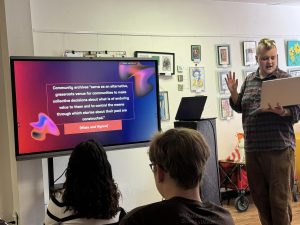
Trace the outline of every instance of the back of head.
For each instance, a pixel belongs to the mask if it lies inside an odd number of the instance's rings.
[[[256,55],[261,55],[259,54],[263,51],[270,50],[274,48],[277,48],[276,45],[275,41],[267,38],[264,38],[260,40],[257,46],[256,51]]]
[[[154,164],[158,165],[170,175],[177,183],[181,188],[187,189],[194,188],[200,181],[202,177],[206,162],[210,154],[209,148],[206,142],[202,136],[198,131],[190,129],[184,128],[174,128],[176,129],[171,129],[163,133],[157,134],[153,139],[150,145],[149,153],[150,161]]]
[[[66,173],[66,180],[64,184],[63,202],[65,203],[68,209],[72,209],[82,217],[89,218],[100,218],[107,219],[112,217],[117,213],[119,204],[118,203],[119,197],[120,195],[116,185],[113,180],[111,166],[107,158],[107,156],[103,146],[92,140],[81,143],[75,147],[70,157]]]

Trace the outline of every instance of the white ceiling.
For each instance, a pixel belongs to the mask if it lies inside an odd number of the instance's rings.
[[[212,0],[215,1],[222,1],[231,2],[248,3],[262,4],[273,5],[277,5],[296,6],[300,6],[300,0]]]

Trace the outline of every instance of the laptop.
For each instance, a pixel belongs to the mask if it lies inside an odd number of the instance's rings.
[[[300,96],[299,92],[300,82],[300,77],[290,77],[288,78],[284,78],[265,81],[264,80],[262,84],[261,95],[261,101],[260,108],[268,108],[268,107],[269,102],[272,106],[277,106],[277,102],[283,106],[295,105],[300,104]]]
[[[281,106],[297,105],[300,104],[300,97],[299,93],[300,81],[300,77],[290,77],[286,78],[283,78],[264,81],[262,82],[261,93],[261,98],[260,107],[252,111],[249,115],[255,115],[259,113],[263,112],[264,109],[268,109],[269,107],[269,103],[274,107],[276,107],[278,102]]]
[[[175,120],[182,121],[196,121],[201,119],[201,115],[202,115],[207,98],[207,96],[195,96],[193,97],[182,97],[176,115]]]

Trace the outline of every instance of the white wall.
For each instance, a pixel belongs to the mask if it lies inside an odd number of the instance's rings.
[[[208,101],[204,113],[204,117],[218,117],[218,91],[216,73],[215,45],[225,43],[231,45],[232,69],[237,72],[240,79],[243,70],[241,52],[241,41],[248,40],[258,40],[265,36],[276,39],[279,50],[279,65],[282,69],[286,69],[285,49],[284,40],[300,38],[300,33],[297,28],[300,20],[299,8],[295,7],[273,6],[250,4],[229,3],[192,0],[186,1],[174,0],[170,1],[166,0],[130,0],[126,1],[114,0],[107,1],[103,0],[51,0],[32,0],[22,7],[17,0],[6,2],[8,10],[8,34],[10,45],[10,55],[32,55],[31,47],[33,41],[34,55],[61,56],[65,50],[125,50],[128,56],[132,56],[135,50],[142,50],[168,52],[174,52],[176,56],[176,64],[184,66],[185,88],[183,92],[177,92],[177,80],[175,75],[170,79],[160,79],[160,89],[169,91],[171,120],[162,124],[164,130],[173,127],[173,122],[179,101],[182,96],[195,95],[189,91],[188,66],[195,66],[190,60],[190,44],[200,44],[202,48],[202,59],[200,66],[205,66],[206,78],[206,90],[203,94],[208,95]],[[126,209],[130,209],[138,205],[160,200],[148,165],[147,151],[143,148],[109,152],[108,156],[113,168],[113,173],[123,195],[123,205]],[[33,224],[41,224],[43,215],[33,215],[41,212],[43,205],[41,201],[42,185],[43,181],[41,159],[24,162],[17,162],[18,170],[13,172],[18,174],[18,185],[19,209],[22,225]],[[240,115],[235,114],[233,120],[227,121],[217,120],[217,131],[219,158],[224,158],[233,148],[235,144],[234,134],[242,130]],[[55,160],[55,175],[58,176],[66,166],[67,156]],[[24,28],[25,42],[22,38],[22,32]],[[29,32],[32,26],[33,32]],[[13,134],[9,133],[11,139]],[[13,147],[9,149],[14,152]],[[300,128],[297,124],[298,132]]]
[[[34,29],[69,31],[91,31],[111,33],[156,34],[192,34],[208,36],[213,35],[242,35],[253,36],[278,35],[282,36],[291,35],[300,35],[294,25],[299,21],[298,7],[271,6],[259,4],[245,4],[235,3],[215,2],[204,0],[190,0],[186,1],[174,0],[155,0],[151,1],[129,0],[125,2],[118,0],[104,1],[106,0],[87,0],[84,5],[81,0],[66,0],[62,1],[56,0],[49,1],[45,0],[31,0],[32,16],[32,24]]]
[[[0,194],[10,201],[0,202],[5,207],[11,211],[3,217],[9,221],[16,219],[15,212],[19,213],[20,219],[20,224],[40,224],[44,216],[43,204],[44,204],[42,172],[42,165],[41,160],[35,160],[20,162],[16,162],[14,154],[13,118],[11,90],[11,84],[10,73],[6,71],[9,70],[9,60],[8,55],[33,55],[33,38],[31,21],[30,4],[30,0],[1,0],[1,10],[5,11],[7,42],[5,47],[8,54],[4,55],[3,63],[5,63],[5,70],[3,80],[5,87],[0,89],[0,93],[1,98],[5,97],[5,105],[1,105],[1,117],[6,119],[0,125],[1,145],[1,149],[10,155],[3,160],[7,160],[3,166],[6,166],[0,173],[2,179],[2,174],[9,175],[11,179],[6,179],[7,185],[11,185],[10,190]],[[9,208],[12,203],[13,209]],[[1,158],[6,155],[1,154]],[[3,54],[6,51],[1,50]]]
[[[7,150],[9,145],[6,141],[8,138],[8,132],[6,132],[8,129],[7,116],[5,108],[6,108],[6,95],[0,94],[0,123],[3,130],[0,129],[0,144],[1,142],[0,151],[0,176],[1,182],[0,189],[0,193],[8,193],[4,195],[0,194],[0,217],[7,218],[11,218],[12,214],[10,213],[14,210],[13,203],[12,178],[11,179],[12,174],[10,173],[11,169],[11,162],[10,158],[14,155],[9,151]],[[0,90],[5,90],[5,85],[6,81],[5,77],[9,74],[8,59],[7,35],[6,30],[4,3],[2,0],[0,0]]]

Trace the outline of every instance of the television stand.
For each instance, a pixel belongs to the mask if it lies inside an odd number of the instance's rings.
[[[48,174],[49,190],[49,197],[51,197],[52,193],[56,192],[55,191],[63,188],[63,183],[61,183],[55,184],[54,175],[54,169],[53,162],[53,158],[49,158],[47,159],[48,163]]]

